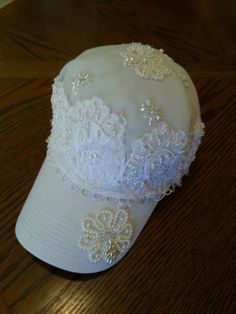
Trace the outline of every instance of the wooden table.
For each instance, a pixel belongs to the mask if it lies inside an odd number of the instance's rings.
[[[235,156],[236,46],[236,2],[231,0],[133,1],[122,0],[118,1],[34,0],[17,0],[0,11],[0,172],[0,197],[1,201],[0,220],[0,313],[18,313],[22,314],[41,313],[190,313],[236,313],[236,223],[235,200]],[[64,272],[39,261],[24,250],[15,239],[14,228],[16,220],[45,156],[46,150],[45,140],[49,133],[51,112],[50,101],[51,85],[53,78],[64,64],[84,50],[96,46],[134,41],[147,43],[157,48],[162,48],[178,62],[184,66],[193,78],[199,94],[203,120],[206,125],[206,134],[189,175],[184,179],[182,188],[160,202],[137,242],[125,258],[111,270],[98,275],[81,275]]]

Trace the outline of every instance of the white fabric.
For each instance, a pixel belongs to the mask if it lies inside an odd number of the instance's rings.
[[[120,254],[115,262],[108,264],[103,261],[99,263],[90,263],[85,252],[77,245],[82,235],[82,223],[89,213],[96,213],[103,208],[113,208],[115,204],[102,200],[98,201],[87,198],[76,192],[71,190],[67,183],[56,173],[55,168],[51,166],[49,161],[46,158],[17,221],[16,228],[16,234],[17,238],[24,248],[40,259],[50,264],[69,271],[80,273],[89,273],[98,272],[112,266],[122,258],[127,252]],[[129,215],[132,217],[132,224],[135,226],[130,247],[131,247],[145,225],[156,204],[155,202],[150,202],[145,205],[138,203],[131,203]]]
[[[112,266],[126,254],[141,231],[159,200],[174,191],[175,185],[181,185],[181,177],[188,173],[189,167],[194,158],[204,132],[201,120],[198,99],[194,85],[185,70],[177,64],[161,50],[157,50],[149,46],[136,44],[106,46],[88,50],[64,66],[53,85],[52,102],[53,116],[51,134],[48,139],[48,148],[47,157],[19,217],[16,227],[16,234],[19,241],[28,251],[48,263],[63,269],[76,272],[87,273],[100,271]]]

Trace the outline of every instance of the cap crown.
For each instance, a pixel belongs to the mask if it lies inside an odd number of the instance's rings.
[[[53,114],[51,135],[48,140],[48,156],[61,172],[71,183],[74,187],[99,196],[139,200],[159,200],[165,195],[170,193],[176,185],[180,185],[182,176],[187,173],[203,134],[203,125],[200,118],[199,104],[195,88],[186,71],[160,50],[154,49],[147,45],[133,43],[123,45],[107,46],[91,49],[86,51],[66,65],[55,80],[53,85],[52,102]]]

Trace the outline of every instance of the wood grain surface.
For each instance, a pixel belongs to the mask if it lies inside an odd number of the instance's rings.
[[[236,313],[236,268],[235,151],[236,53],[236,2],[231,0],[187,0],[173,1],[167,0],[121,1],[31,0],[17,0],[0,11],[0,203],[0,313],[17,313],[21,314],[42,313],[122,313],[197,313]],[[198,90],[206,133],[196,159],[191,168],[190,175],[184,178],[182,188],[160,202],[138,240],[125,258],[112,269],[97,275],[80,275],[61,271],[38,260],[25,251],[16,241],[14,230],[16,220],[45,156],[46,150],[45,138],[49,135],[51,112],[50,101],[51,85],[53,78],[64,64],[86,49],[100,45],[124,43],[133,41],[147,43],[157,48],[162,48],[189,71]]]

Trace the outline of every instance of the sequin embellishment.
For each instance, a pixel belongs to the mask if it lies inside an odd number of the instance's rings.
[[[72,93],[73,91],[74,95],[77,95],[78,91],[81,87],[83,87],[88,84],[91,84],[92,80],[92,78],[91,74],[87,73],[78,72],[73,78],[72,83]]]
[[[128,216],[127,209],[130,208],[126,205],[121,205],[116,209],[106,208],[99,211],[97,215],[88,215],[85,219],[82,225],[83,232],[82,236],[79,241],[79,245],[81,249],[87,251],[88,257],[91,262],[95,263],[99,262],[103,260],[107,263],[111,264],[117,258],[118,254],[124,252],[129,248],[131,239],[133,233],[133,229],[132,225],[128,221]]]
[[[150,99],[146,99],[145,103],[140,105],[140,111],[144,113],[144,118],[148,118],[149,127],[150,126],[152,126],[154,122],[159,122],[161,119],[161,109],[159,106],[151,104],[149,100]]]
[[[145,79],[162,80],[165,78],[163,77],[170,75],[172,72],[170,68],[168,68],[164,61],[165,57],[163,49],[157,50],[148,45],[143,45],[140,43],[131,43],[133,44],[124,45],[124,49],[119,53],[124,59],[123,64],[124,68],[133,69],[137,75]]]

